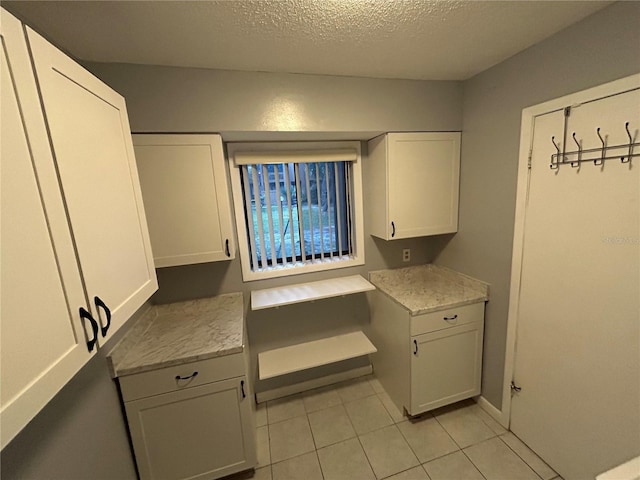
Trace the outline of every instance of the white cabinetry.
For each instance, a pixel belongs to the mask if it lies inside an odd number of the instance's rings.
[[[368,144],[368,188],[371,194],[367,206],[369,227],[372,235],[389,240],[457,232],[460,152],[461,133],[457,132],[437,133],[419,132],[415,133],[389,133],[372,139]]]
[[[372,355],[372,362],[377,376],[395,403],[411,415],[415,415],[480,394],[484,319],[484,302],[477,303],[414,316],[381,292],[370,292],[371,306],[371,328],[370,337],[378,348],[378,352]]]
[[[254,428],[251,406],[252,399],[248,391],[243,354],[235,354],[122,377],[120,383],[137,464],[141,479],[208,479],[217,478],[254,467],[256,463]]]
[[[411,340],[413,347],[411,359],[411,397],[408,412],[413,415],[480,394],[482,361],[484,302],[471,305],[417,316],[411,319]]]
[[[156,268],[233,259],[235,255],[235,245],[232,227],[230,198],[221,137],[217,135],[185,135],[139,134],[133,136],[133,140]]]
[[[109,328],[111,335],[158,289],[124,98],[27,27],[28,37],[60,183],[82,276],[94,316],[99,315],[103,340]]]
[[[1,377],[1,442],[3,449],[95,353],[97,344],[105,340],[157,289],[144,218],[137,215],[140,200],[135,171],[131,172],[132,150],[123,100],[31,31],[29,37],[42,95],[38,91],[22,24],[4,10],[0,10],[1,32],[3,44],[1,64],[1,242]],[[95,297],[102,299],[111,311],[95,305]],[[49,75],[57,75],[65,86],[53,83]],[[105,271],[104,265],[110,261],[112,270]],[[41,99],[45,107],[46,121],[41,108]]]

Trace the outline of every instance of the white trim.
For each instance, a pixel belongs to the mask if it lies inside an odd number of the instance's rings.
[[[502,411],[498,409],[492,404],[483,396],[479,396],[475,399],[478,406],[504,427],[508,429],[509,423],[509,418],[504,415]]]
[[[501,423],[508,427],[511,413],[511,397],[510,386],[514,373],[517,324],[520,293],[522,258],[526,209],[526,201],[528,193],[528,162],[533,136],[534,120],[536,116],[559,110],[567,106],[574,106],[601,98],[640,88],[640,74],[636,74],[579,92],[565,96],[523,109],[522,116],[515,216],[508,317],[502,402]]]
[[[289,142],[251,143],[227,143],[228,158],[238,241],[238,249],[240,256],[243,281],[249,281],[258,280],[358,266],[365,265],[364,248],[364,224],[361,149],[361,142],[353,141],[347,142]],[[301,263],[294,266],[275,267],[255,272],[251,270],[251,259],[248,246],[249,242],[245,226],[244,202],[243,198],[239,167],[235,166],[235,155],[239,153],[256,152],[264,153],[289,151],[298,152],[302,150],[315,151],[337,150],[356,152],[356,160],[351,162],[353,195],[351,201],[354,212],[353,239],[353,253],[349,256],[335,257],[309,263]]]
[[[262,403],[271,400],[288,396],[321,387],[364,376],[369,375],[373,373],[373,368],[370,364],[366,366],[360,367],[302,382],[256,393],[256,403]]]
[[[273,151],[264,152],[260,151],[256,152],[239,151],[234,154],[234,164],[236,167],[241,165],[264,164],[299,163],[334,162],[344,161],[353,162],[357,161],[358,157],[358,152],[354,149],[333,149],[331,150]]]

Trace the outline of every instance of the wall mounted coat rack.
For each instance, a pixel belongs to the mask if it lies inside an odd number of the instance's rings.
[[[619,160],[623,163],[629,163],[633,157],[640,157],[640,153],[634,153],[634,148],[640,146],[640,142],[635,142],[629,130],[629,122],[625,122],[625,127],[629,142],[625,144],[607,146],[605,140],[600,133],[601,128],[597,127],[596,132],[603,146],[596,148],[582,149],[581,142],[577,140],[575,131],[572,135],[572,137],[577,146],[577,150],[569,151],[564,150],[566,142],[563,142],[563,147],[562,152],[555,140],[555,135],[551,139],[557,153],[551,155],[550,169],[558,169],[560,165],[564,165],[569,164],[573,167],[579,167],[582,162],[592,162],[596,165],[602,165],[605,160],[611,160],[615,159]]]

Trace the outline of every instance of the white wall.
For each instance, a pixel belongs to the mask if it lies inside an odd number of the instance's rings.
[[[640,72],[640,2],[618,2],[465,82],[464,87],[460,206],[460,230],[435,261],[488,282],[492,287],[486,313],[485,347],[482,394],[496,407],[501,407],[508,304],[521,114],[523,108],[635,73]]]

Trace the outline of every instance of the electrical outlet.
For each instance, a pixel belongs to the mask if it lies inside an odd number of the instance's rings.
[[[402,258],[403,262],[409,262],[410,260],[411,253],[410,249],[403,249],[402,252]]]

